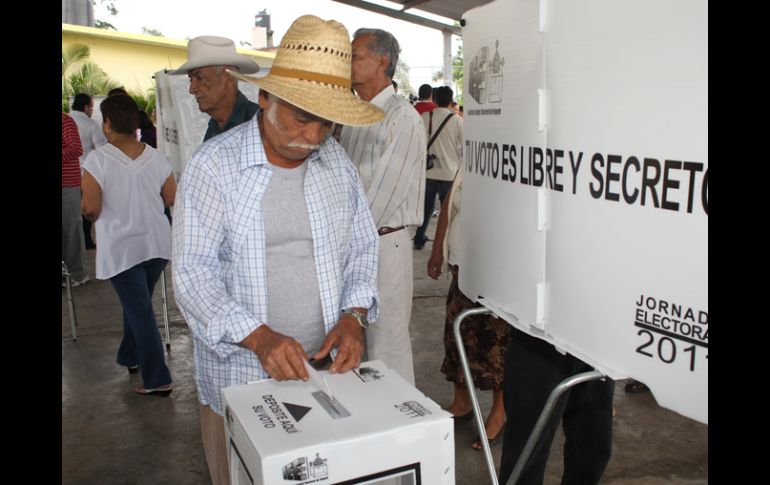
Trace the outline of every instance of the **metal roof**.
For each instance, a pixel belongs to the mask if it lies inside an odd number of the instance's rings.
[[[444,31],[450,31],[457,36],[461,35],[460,29],[455,27],[420,16],[420,11],[427,12],[454,20],[459,21],[464,13],[471,9],[491,2],[493,0],[389,0],[402,6],[400,11],[378,5],[364,0],[332,0],[337,2],[375,12],[395,18]]]

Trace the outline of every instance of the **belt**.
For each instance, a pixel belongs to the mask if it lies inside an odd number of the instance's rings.
[[[396,228],[386,227],[382,227],[378,229],[378,233],[381,237],[382,236],[404,229],[405,226],[394,227]]]

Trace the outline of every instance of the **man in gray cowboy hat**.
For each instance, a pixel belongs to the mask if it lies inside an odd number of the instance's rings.
[[[258,105],[247,99],[238,89],[237,80],[226,74],[225,69],[236,70],[248,74],[257,72],[260,68],[258,64],[246,56],[238,54],[233,41],[226,38],[214,36],[200,36],[190,40],[188,44],[188,61],[170,74],[188,74],[190,81],[189,93],[196,97],[200,111],[206,113],[211,117],[204,137],[204,141],[230,129],[252,118],[258,110]]]
[[[369,319],[376,320],[378,314],[377,261],[379,239],[356,171],[342,147],[328,134],[333,123],[361,126],[382,120],[383,111],[351,93],[351,46],[346,28],[339,23],[308,15],[297,18],[282,39],[269,75],[256,80],[228,70],[231,75],[258,85],[260,110],[254,118],[203,144],[190,159],[177,193],[173,232],[174,286],[176,300],[194,336],[194,374],[198,392],[204,450],[213,484],[228,483],[221,390],[227,387],[270,377],[278,380],[309,379],[304,365],[310,355],[318,361],[334,355],[329,372],[345,372],[360,365],[364,347],[363,334]]]

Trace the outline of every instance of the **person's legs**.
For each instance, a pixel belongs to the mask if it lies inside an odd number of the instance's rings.
[[[439,198],[440,203],[440,207],[443,207],[444,202],[446,198],[451,190],[452,185],[453,181],[437,181],[437,194]]]
[[[550,394],[559,383],[571,375],[571,369],[564,356],[557,352],[551,344],[513,328],[506,355],[505,376],[503,387],[504,399],[504,408],[507,420],[504,430],[503,445],[499,478],[500,483],[506,483],[519,457]],[[551,444],[571,391],[567,391],[558,402],[535,447],[516,485],[542,485]]]
[[[93,249],[95,248],[95,244],[91,236],[92,222],[85,218],[85,216],[82,216],[82,222],[84,237],[84,241],[86,250]]]
[[[116,360],[119,365],[127,367],[132,367],[138,365],[139,360],[138,351],[127,313],[125,309],[123,309],[123,324],[124,334],[119,347]]]
[[[88,276],[88,271],[86,263],[86,253],[82,223],[82,213],[80,207],[81,195],[81,191],[79,187],[62,188],[62,258],[65,262],[73,280],[80,282],[85,280]]]
[[[493,392],[493,400],[492,407],[485,421],[485,431],[487,435],[487,439],[492,441],[495,445],[503,436],[506,419],[504,404],[503,393],[503,389],[495,389]],[[475,441],[472,445],[473,449],[481,450],[482,448],[480,441]]]
[[[414,238],[414,243],[415,249],[422,249],[425,243],[429,239],[424,235],[430,222],[431,216],[434,209],[436,196],[439,186],[439,181],[431,179],[427,179],[426,182],[424,208],[424,217],[422,225],[417,229]]]
[[[612,443],[612,424],[614,381],[606,377],[604,381],[598,380],[590,381],[577,385],[572,391],[563,416],[563,427],[565,435],[564,456],[564,471],[561,485],[585,485],[598,484],[610,459]],[[577,363],[576,374],[593,370],[590,366],[572,357]]]
[[[223,417],[217,414],[208,406],[200,405],[200,418],[202,442],[212,484],[215,485],[229,485],[230,481],[229,476],[229,469],[227,453],[227,445],[224,421]]]
[[[413,360],[409,326],[411,316],[413,285],[413,270],[411,240],[407,230],[400,230],[380,237],[380,255],[378,267],[378,290],[380,295],[379,320],[366,329],[367,356],[368,360],[381,360],[387,365],[398,372],[407,382],[414,385],[414,375]]]
[[[160,334],[158,330],[152,306],[152,297],[149,282],[157,279],[160,272],[165,264],[165,260],[150,260],[133,267],[111,278],[114,287],[118,295],[129,322],[138,351],[138,365],[140,366],[145,389],[156,389],[172,383],[170,372],[165,362]]]

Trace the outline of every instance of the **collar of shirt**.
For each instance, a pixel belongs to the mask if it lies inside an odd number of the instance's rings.
[[[391,97],[396,95],[396,93],[392,85],[393,84],[388,84],[385,88],[376,95],[369,103],[373,104],[378,107],[383,108],[385,104]]]
[[[251,101],[238,90],[234,109],[230,116],[221,129],[216,120],[212,118],[209,119],[208,125],[208,129],[205,136],[204,141],[246,121],[253,117],[260,110],[259,105]]]
[[[248,123],[251,134],[246,134],[241,147],[239,162],[240,171],[253,166],[264,165],[269,163],[265,150],[259,127],[259,119],[263,112],[260,108],[256,116]],[[321,144],[320,148],[311,152],[307,158],[308,162],[321,162],[322,165],[328,165],[328,163],[320,153],[326,150],[330,150],[329,144],[337,142],[329,133]]]

